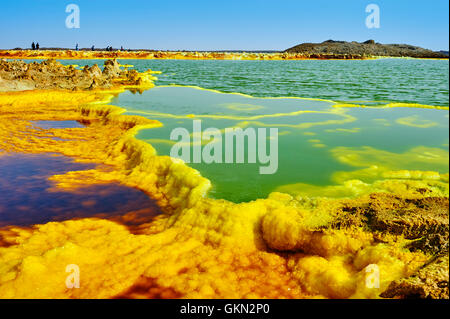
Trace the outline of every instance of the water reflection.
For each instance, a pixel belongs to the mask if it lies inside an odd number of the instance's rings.
[[[79,189],[75,192],[59,191],[55,192],[48,189],[54,185],[47,178],[53,175],[75,170],[91,169],[95,165],[75,163],[69,158],[62,156],[50,154],[42,155],[16,154],[0,156],[0,226],[13,225],[25,226],[52,221],[59,221],[77,218],[92,217],[99,217],[117,220],[129,225],[133,225],[148,221],[161,212],[156,205],[149,197],[139,190],[116,184],[109,184],[95,185]]]

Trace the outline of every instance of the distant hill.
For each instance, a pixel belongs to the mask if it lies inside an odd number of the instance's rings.
[[[418,58],[449,58],[448,52],[437,52],[415,46],[404,44],[383,44],[377,43],[373,40],[369,40],[361,43],[353,41],[352,42],[327,40],[321,43],[303,43],[283,51],[289,53],[296,53],[306,55],[348,55],[373,56],[411,57]]]

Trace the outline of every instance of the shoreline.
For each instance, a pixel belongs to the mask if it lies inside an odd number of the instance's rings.
[[[242,53],[230,52],[220,52],[168,51],[88,51],[63,50],[0,50],[0,58],[9,59],[48,59],[50,58],[63,60],[68,59],[155,59],[163,60],[168,59],[194,60],[253,60],[276,61],[303,60],[373,60],[385,58],[413,59],[434,60],[448,60],[448,58],[394,57],[386,56],[366,56],[350,54],[307,54],[279,52],[275,53],[260,53],[246,52]]]
[[[105,171],[100,168],[86,171],[77,171],[51,177],[58,187],[70,189],[101,182],[114,181],[140,189],[157,201],[165,213],[152,221],[141,224],[135,229],[129,229],[117,222],[89,219],[45,224],[23,229],[0,229],[0,237],[9,245],[0,249],[0,256],[13,250],[20,256],[6,274],[0,274],[0,297],[44,297],[48,296],[79,298],[133,296],[133,286],[151,283],[169,296],[212,298],[272,297],[301,298],[321,297],[336,298],[358,297],[363,298],[376,297],[383,292],[387,298],[403,296],[418,289],[407,278],[422,270],[431,278],[437,277],[432,268],[423,268],[436,255],[419,247],[416,252],[403,249],[411,241],[396,230],[389,217],[375,211],[373,217],[379,224],[371,224],[362,213],[366,205],[405,205],[412,200],[417,202],[417,209],[427,201],[440,201],[448,207],[448,194],[438,194],[439,181],[392,180],[385,183],[388,189],[398,189],[398,193],[370,193],[354,199],[298,199],[286,194],[273,193],[267,198],[239,204],[208,198],[206,194],[212,183],[184,163],[157,154],[152,146],[134,137],[140,129],[164,125],[158,121],[122,114],[127,110],[109,104],[113,95],[122,93],[127,87],[119,85],[111,89],[74,92],[59,90],[37,90],[0,93],[0,135],[5,138],[4,143],[19,152],[48,152],[53,150],[80,160],[113,165],[114,171]],[[27,247],[40,238],[46,241],[56,235],[70,249],[61,255],[64,261],[74,261],[84,254],[91,257],[91,251],[108,256],[122,268],[131,270],[126,274],[109,269],[121,279],[106,287],[104,283],[111,279],[102,270],[102,259],[90,266],[90,260],[78,261],[92,282],[87,291],[68,291],[57,285],[65,276],[64,269],[56,274],[45,267],[40,279],[28,271],[39,265],[49,265],[56,260],[48,259],[49,252],[59,248],[59,243],[40,245],[38,259],[24,264],[30,253]],[[43,143],[36,139],[26,141],[22,132],[28,121],[37,120],[78,120],[87,125],[82,134],[67,142],[54,140]],[[363,280],[365,265],[379,263],[383,275],[382,288],[373,290],[358,285],[358,280]],[[37,286],[36,281],[50,280],[54,289],[39,292],[19,284],[23,280]],[[421,289],[426,296],[445,297],[445,291],[424,284]],[[427,222],[437,223],[439,231],[449,231],[430,210]],[[417,234],[421,224],[403,224],[405,231]],[[94,240],[88,239],[93,230],[101,235]],[[419,189],[427,186],[431,191],[423,195]],[[326,273],[327,282],[323,280],[317,269]],[[127,246],[126,253],[121,254],[120,244]],[[308,278],[298,277],[305,271],[310,274]],[[60,133],[69,138],[71,130]],[[406,192],[401,189],[405,184],[411,189]],[[209,269],[202,269],[201,264],[210,264]],[[421,233],[422,238],[436,234]],[[349,211],[360,212],[349,216]],[[37,132],[27,131],[32,136]],[[191,286],[184,285],[187,279]],[[78,232],[86,235],[77,237]]]

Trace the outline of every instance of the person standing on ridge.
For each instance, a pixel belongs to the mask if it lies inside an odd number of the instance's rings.
[[[78,43],[77,43],[75,48],[76,50],[77,52],[78,50]]]

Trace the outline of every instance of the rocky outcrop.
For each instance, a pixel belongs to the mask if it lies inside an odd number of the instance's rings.
[[[35,62],[27,63],[19,60],[13,61],[0,60],[0,91],[15,91],[37,89],[54,89],[77,90],[108,89],[116,85],[120,85],[134,87],[139,86],[152,85],[155,78],[150,75],[152,71],[140,73],[134,70],[121,69],[119,64],[115,59],[105,61],[103,70],[96,64],[79,69],[72,65],[66,66],[53,59],[49,59],[40,63]]]
[[[103,73],[102,71],[103,76],[104,76],[110,79],[113,78],[120,76],[121,74],[120,64],[115,59],[113,60],[109,60],[105,61],[104,66]]]
[[[336,229],[350,229],[355,226],[369,229],[380,242],[384,242],[383,237],[391,235],[401,236],[410,242],[404,247],[412,252],[420,251],[430,256],[432,259],[409,277],[393,281],[389,286],[380,296],[386,298],[449,298],[449,197],[406,197],[385,193],[374,193],[359,200],[350,200],[344,203],[339,213],[330,226]]]
[[[449,299],[449,254],[446,255],[437,257],[437,258],[422,268],[413,275],[407,278],[400,279],[392,282],[386,291],[381,294],[381,297],[390,298],[415,298],[438,299]]]
[[[448,58],[449,56],[443,52],[436,52],[419,47],[405,44],[383,44],[377,43],[373,40],[368,40],[362,43],[341,41],[328,40],[321,43],[302,43],[284,51],[287,53],[292,53],[303,54],[309,56],[324,55],[337,56],[344,55],[366,57],[386,56],[395,57],[431,58]]]

